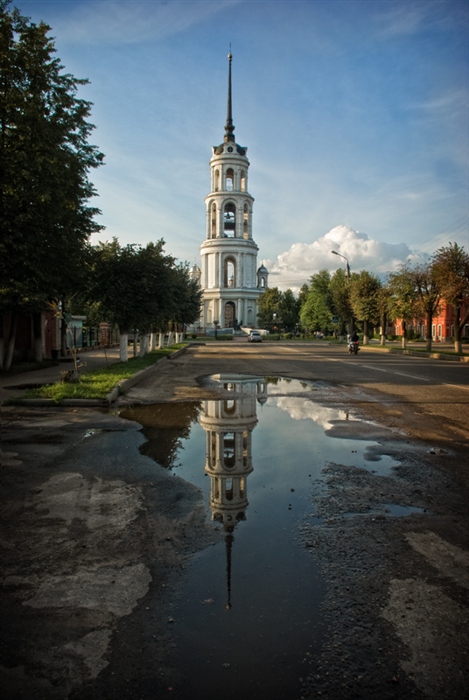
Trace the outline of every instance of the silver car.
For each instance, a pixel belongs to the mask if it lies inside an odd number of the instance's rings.
[[[253,330],[249,332],[248,338],[248,342],[262,342],[262,337],[260,332],[255,330]]]

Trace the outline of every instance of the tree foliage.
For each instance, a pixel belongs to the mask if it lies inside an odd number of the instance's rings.
[[[91,260],[87,293],[90,301],[99,302],[101,313],[110,322],[118,325],[123,341],[121,345],[121,360],[126,361],[125,351],[128,333],[135,330],[145,334],[153,330],[165,329],[169,323],[187,324],[196,320],[200,312],[200,303],[201,293],[194,281],[190,279],[187,266],[176,266],[174,258],[163,253],[164,240],[143,247],[132,244],[121,246],[115,237],[111,242],[101,243],[94,248]]]
[[[258,323],[260,327],[268,329],[269,331],[282,330],[288,332],[294,331],[299,322],[299,302],[290,288],[283,292],[276,287],[266,289],[259,298],[258,307]]]
[[[464,248],[455,243],[448,246],[440,248],[432,258],[433,277],[440,290],[445,302],[454,306],[455,314],[455,352],[461,352],[461,332],[469,318],[469,255]],[[465,314],[461,312],[465,304]]]
[[[276,326],[279,319],[280,307],[282,297],[282,293],[276,286],[271,288],[267,288],[260,296],[258,302],[258,316],[257,320],[259,327],[272,331],[275,325]]]
[[[332,295],[330,287],[331,277],[329,272],[324,269],[311,277],[310,281],[308,294],[301,308],[300,313],[301,322],[304,327],[314,331],[327,331],[331,324],[333,313],[333,306]]]
[[[0,0],[0,225],[2,232],[0,247],[0,312],[5,313],[44,311],[50,298],[60,298],[70,290],[82,263],[82,257],[89,235],[101,228],[93,219],[99,210],[87,203],[96,191],[88,178],[89,170],[102,164],[103,156],[88,140],[94,126],[87,122],[92,104],[78,97],[79,88],[87,82],[65,73],[55,54],[54,41],[47,35],[51,28],[42,22],[36,25],[15,10],[10,11],[6,0]]]
[[[363,269],[359,274],[352,276],[350,288],[350,301],[353,312],[356,318],[363,323],[364,344],[367,344],[369,340],[369,324],[378,324],[379,318],[379,291],[381,287],[380,279],[376,275]]]
[[[330,290],[332,301],[333,311],[338,320],[340,334],[344,335],[346,331],[346,325],[352,321],[353,316],[353,312],[350,299],[350,281],[342,268],[338,268],[331,277],[330,286]]]

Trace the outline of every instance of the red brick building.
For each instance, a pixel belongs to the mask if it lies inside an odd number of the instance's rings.
[[[446,302],[442,302],[439,314],[433,317],[431,333],[434,342],[451,342],[454,338],[454,332],[455,320],[454,307]],[[407,333],[409,338],[410,331],[413,330],[414,335],[418,335],[425,340],[427,333],[426,320],[423,316],[419,318],[415,318],[410,322],[407,323]],[[394,323],[394,334],[400,336],[403,334],[402,325],[402,319],[397,319]],[[464,326],[460,339],[469,338],[469,322]],[[466,313],[467,309],[467,305],[461,306],[461,319]]]

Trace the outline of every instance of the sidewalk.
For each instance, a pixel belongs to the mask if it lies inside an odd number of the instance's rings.
[[[0,404],[8,399],[21,397],[27,389],[48,384],[58,383],[61,379],[61,371],[73,369],[73,362],[71,356],[69,361],[61,361],[55,366],[0,377]],[[78,352],[78,356],[81,360],[80,369],[82,373],[111,365],[119,361],[119,347],[115,347],[84,352]]]

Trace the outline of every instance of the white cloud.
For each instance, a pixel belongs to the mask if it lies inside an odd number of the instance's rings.
[[[322,427],[326,430],[332,427],[334,421],[341,420],[357,420],[353,417],[350,417],[347,412],[333,408],[325,407],[319,405],[308,401],[298,401],[297,397],[285,396],[269,400],[275,402],[280,409],[288,413],[293,420],[311,420]]]
[[[447,23],[451,21],[450,13],[447,17],[442,3],[437,0],[414,1],[415,2],[390,3],[391,9],[380,12],[376,15],[375,20],[379,26],[379,34],[383,37],[388,37],[412,35],[422,31],[436,24]]]
[[[93,0],[93,2],[82,2],[62,19],[58,17],[54,23],[54,34],[60,35],[60,40],[83,44],[125,44],[158,39],[186,31],[193,26],[210,19],[221,12],[229,10],[241,0],[225,0],[221,2],[213,2],[209,0],[199,0],[195,2],[156,0],[149,2],[138,0],[134,2],[120,2],[112,0]]]
[[[339,225],[311,244],[301,243],[294,243],[289,250],[279,255],[276,261],[266,261],[265,263],[269,270],[269,286],[283,289],[290,288],[294,291],[298,291],[303,283],[308,281],[311,276],[322,269],[335,270],[342,265],[345,269],[346,261],[330,252],[334,250],[348,259],[352,272],[366,269],[377,274],[383,274],[397,269],[411,257],[415,261],[418,257],[405,243],[391,244],[380,242],[369,238],[367,234],[358,232],[347,226]]]

